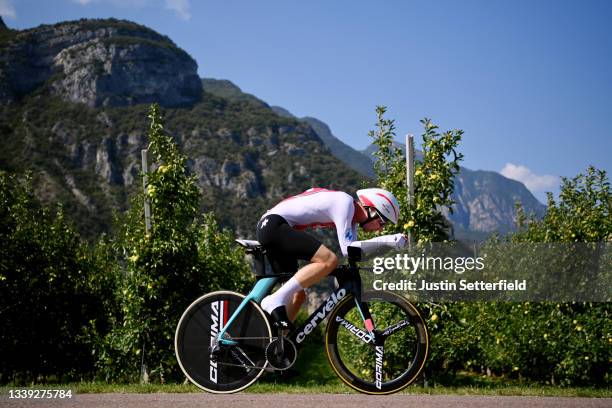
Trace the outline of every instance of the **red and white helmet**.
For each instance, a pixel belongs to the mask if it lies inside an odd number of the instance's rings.
[[[390,192],[386,190],[378,188],[369,188],[367,189],[362,189],[357,191],[356,194],[363,206],[373,208],[387,220],[395,224],[398,222],[400,209],[399,204],[395,196]]]

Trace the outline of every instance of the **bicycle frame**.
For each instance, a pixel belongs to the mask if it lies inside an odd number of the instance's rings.
[[[349,260],[349,265],[342,265],[329,275],[335,277],[338,283],[338,288],[334,290],[330,296],[312,313],[304,324],[290,333],[288,337],[291,340],[297,345],[301,344],[309,334],[311,334],[318,325],[325,320],[332,310],[337,306],[341,299],[350,294],[354,296],[357,308],[361,314],[367,333],[357,328],[355,330],[363,333],[355,333],[361,337],[370,336],[370,340],[375,338],[374,332],[375,328],[368,307],[361,302],[361,278],[359,274],[359,269],[353,261]],[[259,304],[266,295],[269,294],[282,275],[270,275],[267,277],[260,278],[229,319],[227,323],[218,335],[219,343],[225,345],[238,345],[237,341],[224,338],[225,333],[229,328],[243,309],[251,300]]]

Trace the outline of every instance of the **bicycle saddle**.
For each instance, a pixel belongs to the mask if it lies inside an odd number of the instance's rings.
[[[234,240],[240,245],[248,249],[255,249],[262,248],[262,244],[258,241],[254,240],[238,239]]]

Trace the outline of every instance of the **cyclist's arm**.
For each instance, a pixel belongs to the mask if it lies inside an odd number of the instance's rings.
[[[339,244],[343,256],[347,256],[348,252],[347,247],[353,243],[357,238],[357,225],[352,223],[355,209],[353,199],[347,194],[343,193],[343,196],[337,196],[330,215],[335,225]]]
[[[387,235],[373,238],[368,240],[360,241],[355,241],[350,244],[351,247],[355,247],[361,249],[363,255],[367,255],[383,247],[395,249],[399,249],[403,248],[406,244],[406,238],[403,234],[399,233],[397,234]]]

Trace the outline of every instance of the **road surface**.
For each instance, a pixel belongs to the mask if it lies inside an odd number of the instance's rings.
[[[612,407],[612,398],[533,397],[483,396],[425,395],[408,395],[372,396],[353,394],[249,394],[245,393],[226,395],[218,395],[203,393],[176,394],[155,393],[151,394],[78,394],[69,399],[10,399],[7,394],[0,395],[0,407],[30,407],[61,408],[65,407],[92,408],[112,407],[131,408],[197,408],[205,407],[240,408],[320,408],[406,408],[410,407],[427,408],[454,408],[458,407],[481,408],[554,408],[577,407],[608,408]]]

